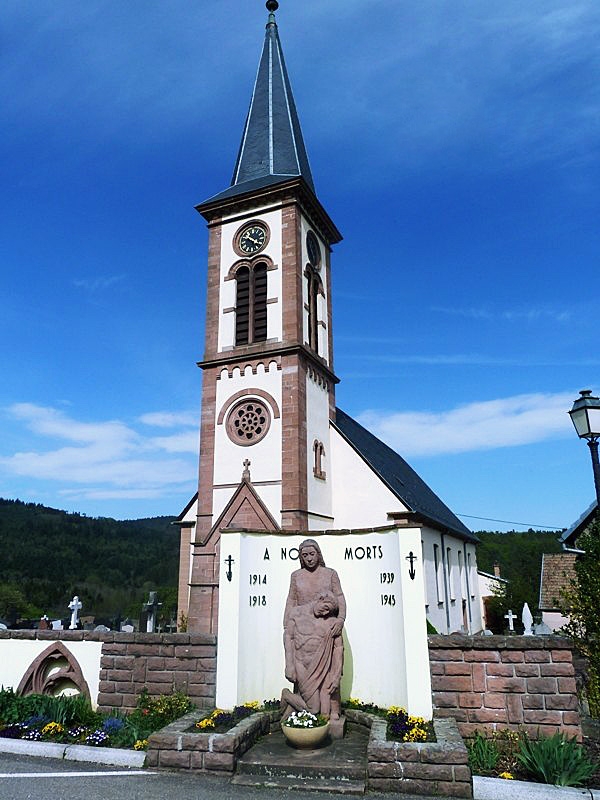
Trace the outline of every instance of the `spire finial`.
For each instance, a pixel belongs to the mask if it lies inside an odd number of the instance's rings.
[[[269,15],[268,24],[276,24],[275,16],[274,12],[278,9],[279,5],[278,0],[267,0],[266,5],[267,10],[269,11]]]

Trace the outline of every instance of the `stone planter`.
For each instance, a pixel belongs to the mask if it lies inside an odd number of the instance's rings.
[[[298,749],[315,749],[321,746],[327,737],[329,732],[329,721],[324,725],[311,728],[296,728],[288,726],[282,723],[281,728],[288,742]]]

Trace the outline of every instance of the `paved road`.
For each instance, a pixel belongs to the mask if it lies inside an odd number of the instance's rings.
[[[166,772],[137,771],[50,759],[0,754],[0,800],[196,800],[279,800],[331,800],[331,794],[296,791],[292,796],[287,790],[249,788],[232,786],[225,779]]]

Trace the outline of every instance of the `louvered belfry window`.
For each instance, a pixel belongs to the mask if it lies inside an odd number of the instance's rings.
[[[242,266],[236,271],[236,310],[235,339],[236,345],[244,345],[267,340],[267,267],[264,262],[260,262],[252,267]]]
[[[311,270],[307,272],[308,284],[308,326],[309,346],[317,353],[319,352],[318,331],[318,296],[322,289],[322,284],[318,275]]]

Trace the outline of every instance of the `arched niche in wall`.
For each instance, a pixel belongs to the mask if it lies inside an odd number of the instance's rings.
[[[62,642],[58,641],[53,643],[35,658],[27,670],[18,687],[17,694],[24,695],[35,693],[55,696],[64,695],[83,695],[91,702],[89,687],[84,677],[80,666],[73,654],[68,650]]]

